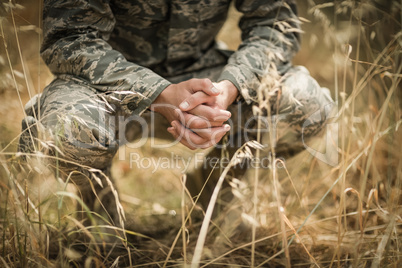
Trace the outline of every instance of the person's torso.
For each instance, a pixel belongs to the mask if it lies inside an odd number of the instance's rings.
[[[116,20],[116,24],[108,42],[117,50],[121,52],[128,60],[150,68],[162,75],[169,76],[193,71],[223,63],[226,58],[215,49],[215,37],[225,21],[227,16],[230,0],[172,0],[168,1],[160,0],[112,0],[110,5]]]

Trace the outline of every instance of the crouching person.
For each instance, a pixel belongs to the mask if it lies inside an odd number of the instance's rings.
[[[218,48],[215,39],[226,18],[230,4],[229,0],[187,2],[158,0],[151,3],[144,1],[103,0],[83,1],[61,0],[48,0],[44,2],[43,23],[44,37],[41,54],[49,68],[55,76],[55,80],[47,86],[40,98],[27,107],[27,118],[23,120],[24,131],[21,137],[21,151],[34,151],[34,142],[40,132],[48,133],[43,137],[54,141],[54,147],[49,153],[56,171],[60,176],[76,185],[86,206],[117,226],[123,222],[123,216],[110,173],[112,158],[123,142],[119,137],[119,119],[134,116],[146,118],[148,113],[158,113],[160,120],[154,125],[167,127],[159,133],[162,138],[175,138],[191,149],[205,149],[217,145],[227,133],[234,139],[240,141],[228,147],[231,156],[240,147],[246,130],[256,126],[244,126],[245,122],[253,115],[253,106],[265,102],[263,116],[284,115],[285,129],[300,141],[300,128],[308,117],[332,101],[326,89],[322,89],[303,67],[292,67],[291,60],[299,47],[298,20],[295,1],[275,1],[235,0],[235,8],[243,14],[239,26],[242,32],[242,42],[237,51],[225,51]],[[198,195],[204,180],[210,175],[210,169],[202,168],[188,177],[188,186],[194,196]],[[200,200],[202,205],[207,204],[216,180],[211,179]],[[320,120],[311,125],[310,135],[316,134],[326,120]],[[221,155],[217,147],[211,151],[210,155]],[[132,139],[142,131],[134,128]],[[300,143],[287,141],[288,148]],[[266,84],[266,75],[275,78]],[[89,223],[83,214],[82,221]],[[219,176],[215,169],[213,177]]]

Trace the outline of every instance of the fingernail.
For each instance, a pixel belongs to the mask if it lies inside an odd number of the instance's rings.
[[[229,131],[231,127],[229,126],[231,125],[225,124],[224,126],[224,130]]]
[[[220,112],[224,114],[226,116],[230,117],[231,115],[232,114],[228,111],[224,110],[220,110]]]
[[[174,130],[174,128],[172,127],[170,127],[168,128],[167,129],[168,132],[173,132]]]
[[[185,109],[189,107],[189,103],[185,101],[186,102],[182,102],[179,106],[181,109]]]
[[[216,93],[220,93],[220,92],[216,87],[212,87],[211,91],[216,94]]]

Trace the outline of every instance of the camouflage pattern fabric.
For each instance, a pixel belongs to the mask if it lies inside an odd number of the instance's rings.
[[[108,175],[113,157],[120,145],[141,135],[142,129],[129,121],[146,121],[149,113],[143,113],[167,85],[194,78],[209,78],[213,81],[230,80],[239,90],[242,98],[228,109],[232,112],[232,129],[228,136],[236,140],[229,149],[232,154],[244,141],[245,121],[254,115],[252,106],[258,102],[262,93],[268,96],[272,114],[281,114],[279,143],[295,146],[300,140],[303,123],[312,113],[322,109],[332,101],[327,89],[322,89],[303,67],[292,67],[290,62],[298,47],[298,22],[293,1],[267,1],[253,0],[235,1],[236,8],[243,13],[240,25],[243,40],[238,50],[230,55],[217,49],[214,39],[226,17],[230,1],[222,0],[180,1],[108,0],[46,0],[44,4],[44,40],[42,48],[42,56],[56,78],[44,91],[37,101],[32,101],[26,105],[27,116],[23,121],[23,130],[20,140],[20,151],[27,152],[42,150],[60,160],[56,162],[62,178],[70,178],[83,192],[91,191],[90,182],[99,178],[101,173]],[[195,194],[202,180],[208,177],[207,169],[191,175]],[[324,120],[317,120],[304,129],[306,137],[316,134],[322,127]],[[162,137],[170,137],[166,130],[168,122],[159,116],[161,120],[152,125]],[[116,222],[117,209],[112,207],[107,208],[112,219]],[[103,195],[109,200],[113,200],[113,190]],[[277,73],[278,77],[267,82],[272,73]],[[211,154],[218,154],[219,149],[214,149]],[[84,200],[96,200],[93,195]],[[284,139],[290,132],[292,139]],[[269,66],[274,72],[268,72]],[[255,128],[255,124],[247,127]]]
[[[299,22],[296,14],[295,1],[235,0],[235,7],[244,14],[239,25],[242,31],[242,42],[238,50],[228,60],[224,54],[216,48],[215,37],[226,19],[230,0],[129,0],[78,0],[45,0],[43,18],[44,38],[42,49],[42,56],[52,73],[63,80],[72,76],[100,92],[105,92],[122,101],[122,106],[131,103],[128,112],[140,115],[170,83],[167,78],[197,71],[219,65],[227,64],[216,81],[227,79],[234,83],[245,100],[249,103],[255,99],[264,71],[270,63],[274,63],[282,74],[289,68],[292,57],[299,47],[298,42]],[[118,90],[125,94],[115,94]]]
[[[144,125],[149,128],[147,133],[155,133],[157,138],[172,139],[171,135],[166,130],[170,123],[157,113],[151,121],[151,112],[144,113],[141,117],[137,115],[126,116],[122,108],[108,102],[105,97],[107,93],[100,93],[77,80],[56,79],[45,89],[38,102],[31,102],[26,106],[27,118],[23,120],[23,132],[20,139],[20,151],[27,152],[34,151],[31,132],[35,139],[39,137],[48,144],[54,144],[54,147],[46,148],[48,155],[56,155],[59,159],[57,164],[60,176],[66,180],[67,176],[82,192],[84,197],[91,193],[90,180],[94,179],[95,168],[110,176],[109,170],[114,156],[118,148],[128,142],[141,138],[144,132]],[[327,106],[333,103],[328,90],[320,87],[304,67],[290,67],[288,72],[279,79],[278,88],[271,89],[273,103],[271,113],[272,121],[276,123],[276,138],[275,150],[280,156],[291,151],[297,152],[303,149],[302,134],[305,141],[310,137],[318,133],[322,128],[326,118],[324,117],[312,121],[309,117],[316,112],[323,112]],[[244,142],[257,139],[257,122],[261,117],[255,117],[252,105],[242,100],[235,103],[229,107],[233,117],[227,122],[232,126],[228,136],[226,148],[230,157]],[[211,165],[204,165],[208,168],[201,168],[189,174],[189,190],[196,196],[204,183],[205,178],[211,177],[199,201],[204,205],[208,204],[209,196],[212,192],[215,181],[220,177],[217,169],[211,174]],[[222,66],[172,78],[172,82],[176,83],[196,77],[215,79],[221,72]],[[221,157],[222,146],[217,146],[205,158]],[[245,167],[232,169],[236,177],[240,177],[246,169]],[[117,209],[111,205],[108,212],[116,221]],[[262,145],[270,146],[267,137],[263,135]],[[112,191],[107,195],[101,195],[109,200],[113,200]],[[262,132],[266,133],[268,126],[264,122],[261,127]],[[34,119],[34,111],[41,116],[39,120]],[[94,194],[92,199],[87,197],[86,200],[97,200]],[[267,117],[266,111],[262,116]],[[306,125],[307,120],[311,121]],[[278,119],[273,118],[278,115]]]

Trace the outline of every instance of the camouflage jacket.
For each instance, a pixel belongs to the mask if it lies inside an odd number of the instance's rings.
[[[286,69],[298,47],[298,29],[299,25],[294,1],[286,0],[235,0],[235,6],[243,15],[239,24],[242,34],[242,42],[238,50],[228,58],[215,47],[215,37],[227,17],[230,0],[44,0],[43,20],[44,38],[41,52],[44,60],[54,75],[64,79],[77,79],[100,91],[117,96],[122,104],[126,104],[134,114],[141,114],[170,83],[168,77],[195,71],[218,65],[225,65],[218,81],[226,79],[234,83],[246,101],[250,102],[254,100],[264,71],[269,63],[274,63],[280,71]]]

